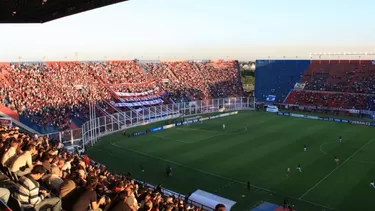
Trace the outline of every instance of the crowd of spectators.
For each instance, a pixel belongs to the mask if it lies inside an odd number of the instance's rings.
[[[8,127],[0,127],[0,147],[1,169],[6,169],[12,174],[17,176],[12,178],[16,184],[4,188],[0,188],[0,199],[14,209],[16,203],[10,203],[16,201],[20,202],[22,207],[27,208],[32,208],[37,211],[49,208],[53,211],[67,210],[72,211],[102,210],[113,211],[200,211],[203,207],[191,205],[187,203],[187,199],[176,196],[172,196],[164,195],[160,185],[152,189],[132,179],[130,173],[126,176],[113,174],[108,171],[105,166],[92,161],[86,156],[73,155],[63,150],[63,144],[50,140],[46,137],[30,136],[19,131],[18,128]]]
[[[141,65],[134,61],[112,61],[110,62],[59,62],[37,63],[18,63],[0,67],[0,76],[5,82],[0,84],[0,103],[4,104],[43,128],[52,127],[64,130],[72,127],[72,117],[84,122],[88,116],[88,106],[90,99],[96,102],[107,101],[119,101],[120,97],[115,94],[116,92],[137,93],[153,90],[160,91],[166,91],[173,100],[177,102],[184,100],[199,100],[220,97],[238,96],[242,94],[242,89],[236,61],[202,62],[191,62],[185,61],[175,62],[145,63]]]
[[[360,63],[357,61],[355,62],[338,64],[340,63],[327,64],[325,63],[321,64],[317,63],[311,64],[307,71],[302,77],[300,83],[305,84],[303,91],[299,90],[292,91],[286,100],[286,103],[290,104],[311,105],[350,109],[362,109],[360,110],[374,109],[372,105],[369,104],[375,93],[375,66],[367,62]]]
[[[238,63],[231,61],[233,62],[219,62],[201,63],[197,63],[197,65],[201,71],[204,77],[209,88],[209,93],[212,98],[219,98],[229,96],[242,96],[242,84],[240,78],[240,74],[238,70]]]
[[[168,61],[170,62],[152,63],[145,64],[146,68],[157,81],[163,81],[163,79],[167,79],[169,83],[162,83],[163,90],[167,90],[171,98],[178,102],[185,99],[198,100],[223,97],[236,96],[242,96],[242,86],[238,69],[238,65],[236,61],[202,61],[198,62],[176,61]]]
[[[344,93],[323,92],[313,91],[305,91],[299,90],[301,91],[292,91],[289,95],[285,102],[285,103],[290,104],[296,105],[315,106],[319,106],[335,108],[352,109],[365,110],[369,109],[373,109],[374,105],[370,105],[369,102],[372,98],[372,96],[362,94]]]

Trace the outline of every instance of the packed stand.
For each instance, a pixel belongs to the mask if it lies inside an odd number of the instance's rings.
[[[176,102],[185,101],[189,100],[189,96],[190,96],[188,89],[184,87],[182,83],[179,83],[179,80],[172,70],[166,62],[161,62],[163,63],[151,63],[143,64],[143,65],[148,72],[152,75],[155,80],[161,82],[160,85],[163,90],[167,90],[169,98],[173,99]]]
[[[144,92],[154,88],[155,86],[155,82],[152,77],[142,71],[141,67],[134,61],[111,61],[113,62],[103,63],[96,68],[95,71],[96,76],[100,78],[100,79],[104,84],[106,86],[110,89],[115,92],[126,92],[131,93]]]
[[[305,84],[303,91],[293,90],[284,102],[289,104],[312,105],[332,107],[336,108],[355,109],[365,110],[374,108],[368,103],[375,92],[375,66],[369,61],[343,61],[339,63],[338,61],[332,61],[329,64],[327,60],[320,63],[318,61],[314,61],[310,66],[302,77],[299,83],[301,84]]]
[[[30,136],[26,134],[19,132],[18,128],[6,127],[1,127],[0,132],[1,144],[0,142],[1,169],[9,171],[15,184],[12,188],[0,188],[0,198],[12,208],[16,210],[18,209],[13,207],[19,203],[10,203],[18,200],[23,208],[32,209],[37,211],[49,208],[53,211],[67,210],[77,211],[96,210],[118,211],[123,210],[134,211],[138,210],[143,211],[159,210],[172,211],[198,211],[202,208],[192,205],[188,206],[187,200],[182,198],[163,195],[161,186],[160,185],[153,189],[138,183],[128,174],[127,176],[111,174],[104,166],[89,160],[87,156],[72,155],[64,151],[63,144],[50,140],[46,137]],[[13,189],[11,195],[9,189]]]
[[[37,124],[42,127],[55,127],[61,130],[70,129],[71,117],[84,118],[81,116],[88,113],[87,104],[89,95],[96,100],[100,100],[111,97],[108,91],[97,82],[90,73],[92,70],[91,64],[81,63],[52,63],[48,64],[34,63],[27,63],[25,64],[13,64],[7,71],[7,82],[0,85],[2,90],[5,90],[5,98],[7,106],[15,110],[26,117],[31,119],[33,123]]]
[[[218,98],[230,96],[242,96],[242,84],[240,78],[240,74],[238,70],[238,63],[231,61],[219,61],[217,62],[209,62],[205,63],[205,62],[196,63],[204,77],[209,88],[209,93],[212,98]]]
[[[17,63],[6,66],[0,66],[0,77],[5,82],[0,84],[0,103],[5,105],[30,120],[32,124],[39,125],[44,132],[52,128],[54,133],[56,128],[61,131],[79,126],[88,119],[88,107],[89,101],[99,102],[106,101],[103,105],[109,106],[107,102],[114,101],[120,102],[122,96],[117,95],[118,92],[129,93],[140,93],[155,90],[155,93],[166,90],[169,97],[175,102],[225,97],[242,96],[241,82],[236,61],[202,62],[193,62],[183,61],[140,64],[136,61],[115,61],[113,62],[58,62],[36,63]],[[115,110],[105,109],[109,113]]]
[[[168,83],[162,83],[165,90],[168,90],[170,97],[179,102],[187,99],[194,100],[206,99],[224,97],[242,96],[242,85],[238,69],[238,64],[234,61],[218,61],[202,62],[175,61],[173,62],[166,62],[145,64],[146,68],[152,75],[158,81],[168,80]]]

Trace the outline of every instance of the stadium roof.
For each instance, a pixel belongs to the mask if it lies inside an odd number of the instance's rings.
[[[0,0],[0,23],[42,23],[50,21],[67,16],[83,12],[101,7],[106,6],[117,3],[128,1],[126,0]]]

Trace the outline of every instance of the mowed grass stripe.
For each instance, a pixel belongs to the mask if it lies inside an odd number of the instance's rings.
[[[310,199],[312,199],[317,202],[328,201],[328,206],[338,207],[344,201],[349,199],[348,196],[356,187],[360,187],[368,189],[370,180],[367,180],[364,184],[362,179],[367,176],[368,172],[373,168],[370,165],[347,162],[339,168],[328,177],[322,182],[314,189],[306,195]],[[366,197],[361,194],[360,198]],[[358,196],[354,197],[358,199]],[[370,194],[373,196],[375,194]]]
[[[349,164],[351,164],[342,169],[347,171],[351,173],[354,178],[358,178],[355,176],[361,176],[359,180],[356,180],[356,186],[352,185],[350,190],[344,190],[341,192],[331,193],[336,195],[341,196],[341,204],[337,205],[338,209],[343,210],[373,210],[373,203],[375,195],[374,193],[374,189],[369,187],[369,181],[374,180],[375,170],[374,165],[362,164],[359,165],[355,163],[353,163],[356,167],[362,167],[367,170],[367,174],[358,175],[355,169],[345,169],[351,167],[352,163]],[[342,184],[338,184],[339,188],[333,188],[329,190],[336,190],[342,188]],[[331,178],[340,177],[342,175],[334,175],[336,176]],[[316,190],[319,191],[327,191],[325,190]]]
[[[180,164],[173,161],[167,160],[137,151],[131,149],[123,148],[124,150],[143,155],[152,159],[153,158],[153,162],[155,162],[155,159],[159,161],[164,162],[163,165],[152,165],[151,168],[160,167],[165,167],[168,165],[173,164],[176,166],[184,168],[177,170],[181,174],[185,175],[184,172],[191,170],[196,171],[206,176],[204,178],[200,175],[196,175],[200,180],[194,180],[195,184],[191,184],[187,186],[186,187],[186,183],[177,183],[181,186],[185,187],[184,190],[188,189],[190,193],[191,191],[197,189],[203,189],[209,191],[215,192],[222,189],[223,185],[219,186],[219,188],[212,190],[212,186],[210,186],[213,180],[210,180],[210,182],[205,182],[205,178],[209,176],[215,177],[226,181],[232,184],[228,185],[230,186],[224,185],[227,188],[234,185],[232,183],[240,184],[240,188],[237,188],[238,191],[235,197],[232,195],[228,195],[228,193],[220,193],[219,195],[228,197],[238,201],[242,199],[243,194],[237,195],[239,192],[245,193],[246,183],[241,181],[222,176],[217,174],[198,169]],[[260,201],[266,200],[277,203],[282,195],[275,193],[271,190],[252,184],[252,187],[255,188],[256,195],[258,196]],[[304,200],[299,201],[301,202],[295,201],[296,205],[302,203],[304,207],[315,207],[312,209],[307,210],[316,210],[319,206],[329,210],[334,210],[329,207]],[[237,203],[237,209],[244,206],[248,209],[248,206],[242,205],[240,207]],[[118,150],[122,148],[121,146],[117,146],[114,142],[114,144]],[[165,181],[165,177],[164,179],[158,180],[157,182]],[[144,156],[140,163],[144,162]],[[247,190],[245,194],[250,194]],[[278,199],[275,202],[275,196]],[[221,184],[229,184],[227,183],[218,183]],[[259,192],[259,190],[263,191],[265,192]],[[252,197],[253,199],[257,197]],[[293,199],[297,200],[296,198]],[[254,189],[251,190],[254,191]]]
[[[216,131],[207,129],[199,131],[200,130],[190,131],[195,126],[191,125],[186,127],[186,131],[179,130],[178,128],[175,128],[155,133],[155,135],[160,136],[164,136],[164,138],[158,137],[147,137],[143,136],[130,138],[135,141],[126,141],[126,139],[118,143],[124,146],[128,147],[135,148],[142,151],[153,153],[157,152],[157,153],[162,155],[165,152],[173,157],[174,146],[177,154],[182,154],[181,149],[189,151],[198,147],[193,144],[200,144],[198,143],[187,144],[183,143],[173,143],[171,147],[170,144],[165,142],[173,142],[173,140],[182,140],[189,142],[193,142],[207,138],[211,136],[215,135]],[[216,130],[220,130],[223,126],[218,124],[221,123],[216,123],[217,124]],[[210,125],[209,121],[205,121],[207,122],[203,123],[205,127]],[[213,136],[211,140],[216,139]],[[248,114],[243,115],[248,117]],[[204,141],[210,141],[209,139]],[[131,144],[128,142],[132,142]],[[176,141],[174,142],[180,142]]]
[[[230,139],[232,144],[236,144],[236,140],[241,141],[246,141],[241,138],[237,140],[235,137],[244,135],[246,136],[247,132],[243,125],[239,125],[235,123],[235,118],[231,121],[226,121],[227,128],[224,132],[222,129],[222,122],[214,120],[205,122],[201,125],[197,124],[196,126],[193,125],[189,126],[191,129],[188,128],[178,134],[181,134],[177,136],[167,136],[170,138],[189,137],[189,135],[193,133],[198,134],[200,133],[200,131],[190,130],[193,129],[198,129],[194,127],[205,127],[216,129],[216,134],[209,134],[210,136],[205,134],[199,139],[204,139],[203,141],[185,145],[184,146],[171,151],[163,149],[160,154],[158,153],[161,157],[165,157],[162,155],[168,153],[168,157],[172,157],[175,155],[178,162],[185,163],[189,163],[190,161],[203,159],[210,161],[206,158],[211,154],[217,152],[219,153],[223,151],[217,149],[221,147],[228,148],[229,141]],[[150,148],[149,151],[144,151],[151,154],[156,155]],[[158,143],[160,144],[159,148],[164,148],[162,143]],[[166,136],[167,133],[166,132],[162,135]],[[179,129],[175,128],[171,130]],[[206,139],[207,135],[209,139]]]
[[[210,164],[210,166],[214,168],[219,167],[216,165],[225,165],[224,162],[240,153],[237,149],[246,150],[248,154],[252,147],[253,143],[258,143],[265,144],[266,142],[261,140],[267,139],[268,134],[266,130],[267,125],[274,125],[278,123],[271,118],[260,124],[254,124],[254,126],[248,126],[248,130],[245,132],[243,132],[242,124],[236,124],[235,122],[231,122],[232,126],[227,126],[230,127],[238,126],[237,130],[241,130],[236,134],[231,133],[218,138],[207,144],[205,144],[195,149],[191,149],[183,150],[187,153],[182,153],[179,158],[179,160],[185,159],[189,159],[189,157],[193,157],[190,164],[194,164],[201,165]],[[283,128],[285,126],[279,125],[277,126]],[[236,165],[234,163],[230,164],[228,165]]]
[[[325,173],[309,175],[307,181],[301,181],[301,185],[294,189],[287,188],[293,180],[294,176],[298,178],[310,171],[310,168],[315,168],[321,170],[327,165],[327,172],[329,172],[335,165],[333,161],[333,157],[326,158],[322,157],[322,153],[318,149],[319,146],[322,140],[324,140],[324,136],[314,135],[317,134],[324,134],[330,131],[332,132],[331,128],[321,124],[313,124],[309,127],[316,131],[315,132],[306,134],[307,131],[302,131],[303,137],[300,137],[298,141],[291,145],[280,149],[279,154],[275,154],[274,157],[275,165],[271,165],[270,159],[262,159],[269,163],[262,166],[270,166],[271,168],[259,176],[259,178],[263,179],[263,182],[275,185],[279,182],[281,182],[280,189],[294,192],[289,194],[301,194],[305,191],[304,186],[309,184],[311,180],[314,181],[313,176],[315,179],[319,179],[326,174]],[[292,173],[291,177],[287,177],[285,172],[287,167],[292,168]],[[303,174],[296,171],[296,166],[300,163],[303,169]],[[307,144],[308,148],[308,152],[303,152],[303,144]],[[262,160],[258,161],[262,163]],[[316,184],[314,183],[310,185]]]
[[[362,149],[366,147],[368,145],[373,141],[375,140],[375,138],[374,138],[370,140],[360,148],[356,151],[350,156],[346,159],[339,165],[335,168],[329,173],[324,177],[316,184],[304,193],[300,198],[301,199],[308,194],[313,190],[321,183],[325,180],[332,174],[336,171],[346,163],[353,157]]]
[[[129,138],[116,134],[104,138],[91,152],[93,159],[104,163],[114,168],[118,171],[132,171],[135,177],[155,184],[161,182],[167,187],[175,191],[185,193],[199,189],[210,191],[217,191],[219,195],[225,196],[238,202],[233,210],[247,210],[261,199],[280,204],[285,196],[299,197],[336,167],[332,155],[337,155],[343,160],[349,157],[373,136],[372,128],[347,124],[283,117],[267,113],[251,113],[245,112],[235,116],[206,121],[202,124],[195,124],[188,127],[175,128],[155,133],[170,138],[171,140],[158,139],[150,134],[144,136]],[[349,177],[358,183],[351,182],[347,188],[340,189],[341,193],[331,198],[332,202],[320,196],[319,192],[323,192],[325,188],[330,190],[339,185],[345,186],[342,181],[328,182],[333,178],[329,177],[300,201],[292,200],[300,210],[322,210],[303,202],[308,201],[319,204],[331,205],[339,210],[346,211],[347,197],[357,196],[361,196],[364,189],[358,188],[369,177],[368,172],[373,172],[373,165],[366,163],[361,163],[366,167],[358,169],[359,174],[353,174]],[[244,183],[250,181],[257,186],[276,191],[276,194],[268,194],[254,190],[249,193],[245,193]],[[356,164],[355,160],[364,159],[368,156],[371,162],[372,152],[366,147],[350,159],[346,164]],[[321,153],[320,148],[323,143],[336,141],[341,134],[345,141],[341,144],[330,144],[322,147],[328,154]],[[172,165],[175,175],[172,179],[164,177],[164,171],[167,165]],[[173,138],[184,140],[190,140],[192,136],[197,143],[189,144],[173,141]],[[141,163],[145,165],[147,174],[141,174],[138,167]],[[288,165],[292,170],[292,174],[288,179],[284,173]],[[342,168],[331,174],[345,174],[348,169]],[[302,165],[303,173],[296,172],[295,168],[298,163]],[[222,123],[226,123],[228,134],[223,134]],[[116,146],[108,145],[108,139],[116,140]],[[303,147],[306,143],[308,147],[308,153],[303,153]],[[151,157],[133,152],[127,151],[128,149],[152,156]],[[248,130],[241,133],[235,133],[242,130],[248,124]],[[369,201],[367,205],[374,207],[375,202]],[[355,196],[347,191],[356,191]],[[372,148],[375,144],[371,143],[367,146]],[[364,187],[367,191],[369,180]],[[356,197],[355,201],[364,202]],[[114,155],[108,156],[109,150]],[[220,135],[211,138],[215,133]],[[234,179],[238,183],[231,183]],[[240,195],[247,195],[243,199]]]

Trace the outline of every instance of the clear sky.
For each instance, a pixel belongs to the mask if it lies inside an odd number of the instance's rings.
[[[345,51],[356,52],[375,51],[375,0],[369,0],[251,0],[132,0],[125,2],[56,20],[45,24],[14,24],[0,25],[0,61],[37,60],[70,60],[75,59],[86,60],[123,59],[209,59],[224,58],[246,60],[251,60],[259,58],[303,57],[307,58],[311,52],[341,52]]]

